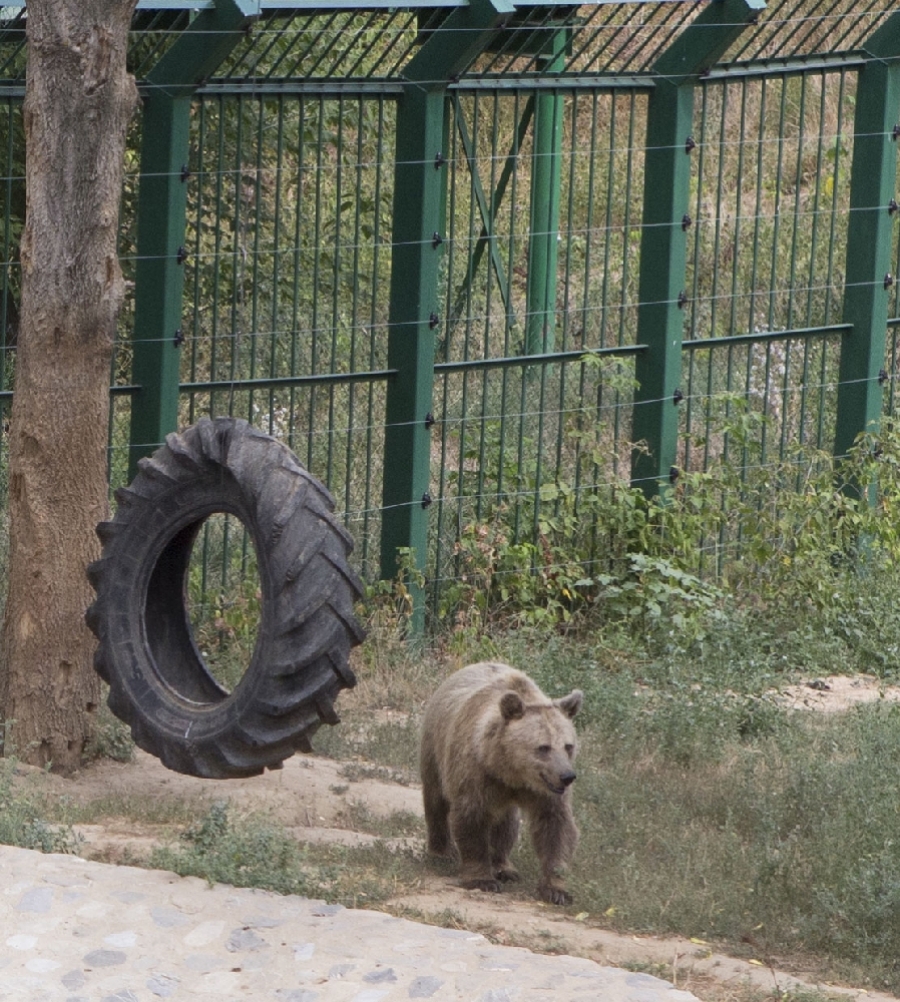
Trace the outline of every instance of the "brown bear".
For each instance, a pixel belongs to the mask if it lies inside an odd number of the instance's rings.
[[[424,713],[420,760],[429,854],[452,858],[455,848],[461,862],[461,885],[466,888],[497,892],[502,882],[520,879],[508,858],[519,832],[520,809],[526,815],[541,870],[538,897],[554,904],[569,904],[572,899],[560,876],[573,855],[579,838],[571,807],[571,785],[577,776],[573,768],[577,745],[573,720],[582,705],[583,695],[578,689],[558,700],[550,700],[527,675],[503,663],[482,662],[458,670],[441,685],[430,700]]]

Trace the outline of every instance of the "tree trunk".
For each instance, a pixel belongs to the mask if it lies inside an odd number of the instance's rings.
[[[21,242],[22,298],[10,435],[8,599],[0,639],[0,709],[6,722],[5,754],[64,772],[77,768],[94,724],[100,685],[92,667],[94,640],[83,619],[93,594],[85,575],[86,565],[100,554],[94,526],[108,514],[107,447],[111,362],[116,320],[125,291],[116,252],[126,129],[137,102],[136,85],[126,70],[127,41],[135,0],[29,0],[27,11],[27,75],[24,114],[26,145],[26,222]]]

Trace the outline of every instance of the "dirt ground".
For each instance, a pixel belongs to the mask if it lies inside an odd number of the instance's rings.
[[[451,910],[468,926],[515,945],[585,956],[608,965],[644,965],[655,974],[658,965],[666,965],[665,976],[702,997],[727,998],[731,987],[752,985],[777,996],[816,986],[836,995],[861,996],[883,1002],[893,997],[872,992],[816,983],[810,975],[782,972],[771,958],[734,959],[716,951],[714,944],[677,938],[662,939],[621,935],[592,926],[589,915],[574,915],[543,904],[459,889],[450,879],[424,871],[416,891],[389,903],[410,917],[436,915]],[[371,778],[348,779],[347,764],[316,756],[294,756],[283,769],[250,779],[222,782],[201,780],[167,771],[156,759],[138,751],[132,764],[100,760],[70,779],[28,770],[28,779],[48,790],[84,803],[110,797],[205,800],[210,803],[227,798],[238,808],[265,811],[291,831],[299,841],[326,841],[357,845],[375,840],[373,836],[348,829],[346,808],[351,803],[362,803],[376,816],[402,811],[422,814],[420,788]],[[839,711],[862,701],[900,698],[900,689],[883,690],[875,679],[834,677],[814,680],[785,691],[778,696],[793,707],[824,712]],[[79,826],[85,857],[109,860],[140,856],[157,842],[159,831],[124,820],[118,823]],[[421,848],[413,838],[412,848]]]

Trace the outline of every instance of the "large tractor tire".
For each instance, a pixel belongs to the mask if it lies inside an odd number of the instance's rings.
[[[129,725],[136,744],[176,772],[211,778],[246,777],[277,767],[296,751],[311,751],[310,738],[322,723],[338,723],[334,702],[341,689],[356,685],[348,660],[350,649],[364,638],[352,608],[362,586],[347,562],[353,541],[333,515],[334,502],[327,490],[307,472],[287,447],[236,418],[203,419],[180,434],[172,433],[152,457],[139,461],[139,472],[130,486],[115,493],[119,506],[114,518],[96,528],[103,545],[101,558],[87,570],[97,596],[85,618],[99,641],[94,667],[110,687],[108,703],[113,713]],[[232,692],[225,690],[210,673],[194,640],[186,600],[186,580],[193,543],[205,520],[215,513],[230,513],[248,529],[256,550],[261,596],[261,615],[251,662]]]

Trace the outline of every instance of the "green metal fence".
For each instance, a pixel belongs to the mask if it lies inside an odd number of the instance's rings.
[[[329,486],[352,525],[364,562],[378,551],[386,366],[386,312],[390,225],[391,155],[385,147],[394,116],[394,105],[386,99],[305,94],[203,96],[195,103],[196,159],[188,205],[181,383],[181,421],[191,423],[204,414],[238,414],[289,443],[304,463]]]
[[[800,443],[829,450],[833,441],[841,343],[847,329],[843,322],[843,281],[849,213],[849,172],[855,80],[846,68],[806,70],[799,66],[787,74],[707,81],[701,89],[697,127],[696,193],[690,215],[698,220],[689,235],[683,377],[685,400],[679,466],[702,469],[729,445],[715,434],[717,408],[728,394],[738,394],[769,418],[761,433],[759,461],[765,463],[770,456],[781,460]]]
[[[725,0],[533,5],[484,0],[400,8],[208,0],[201,4],[138,3],[130,59],[144,95],[126,166],[121,255],[133,290],[123,316],[114,377],[110,478],[115,486],[171,429],[207,414],[239,414],[286,441],[331,490],[356,541],[360,568],[369,580],[395,573],[398,552],[409,547],[428,575],[431,607],[458,570],[456,549],[463,534],[501,512],[514,541],[530,539],[564,490],[576,498],[630,481],[652,494],[685,470],[701,470],[739,448],[756,464],[788,460],[800,444],[843,453],[883,412],[894,413],[898,357],[900,245],[894,196],[900,113],[900,18],[885,0]],[[0,137],[5,155],[0,320],[5,336],[0,372],[4,401],[13,387],[18,289],[17,242],[24,214],[22,125],[25,13],[2,7]],[[724,429],[739,411],[764,416],[739,443]]]

